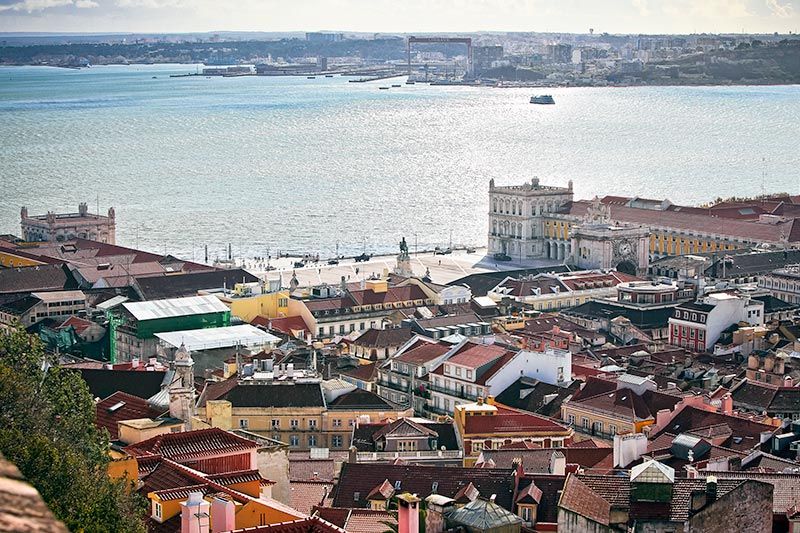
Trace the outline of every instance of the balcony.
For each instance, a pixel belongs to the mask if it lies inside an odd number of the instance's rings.
[[[476,401],[480,395],[467,393],[466,389],[455,389],[439,386],[429,383],[427,387],[430,391],[438,392],[444,394],[455,397],[472,401]]]
[[[380,386],[388,388],[397,391],[405,393],[411,393],[411,388],[409,383],[405,387],[400,383],[393,383],[390,381],[380,380],[376,383]]]
[[[408,451],[386,452],[358,452],[356,455],[356,462],[360,463],[369,462],[385,462],[400,458],[414,460],[437,460],[448,459],[455,460],[462,459],[463,455],[461,450],[432,450],[430,451]]]
[[[453,413],[443,408],[441,408],[427,402],[424,407],[427,412],[431,413],[446,416],[452,416]]]

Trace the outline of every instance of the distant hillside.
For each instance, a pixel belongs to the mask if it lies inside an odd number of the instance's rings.
[[[762,45],[755,41],[756,45],[694,55],[666,62],[649,63],[640,76],[644,82],[670,81],[677,83],[800,83],[800,40],[785,40],[772,45]]]

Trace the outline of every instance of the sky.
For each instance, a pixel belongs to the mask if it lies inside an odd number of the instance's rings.
[[[800,0],[0,0],[0,32],[77,32],[92,33],[115,32],[166,33],[221,31],[305,31],[328,30],[367,32],[441,32],[520,31],[586,33],[592,27],[595,32],[624,33],[783,33],[800,31]]]

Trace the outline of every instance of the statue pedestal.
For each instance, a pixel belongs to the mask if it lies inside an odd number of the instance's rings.
[[[408,253],[402,251],[397,257],[396,267],[395,268],[394,273],[400,276],[407,277],[411,277],[414,275],[411,266],[411,259]]]

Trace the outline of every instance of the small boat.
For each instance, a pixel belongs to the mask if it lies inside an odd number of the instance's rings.
[[[552,96],[553,95],[536,95],[531,97],[530,102],[532,104],[556,104]]]
[[[151,80],[152,79],[157,79],[157,77],[156,76],[152,76]]]
[[[307,76],[307,79],[315,79],[315,76]]]
[[[402,86],[399,84],[393,84],[392,87],[394,88],[398,88]]]
[[[391,88],[388,86],[382,86],[378,88],[381,90],[387,90]]]
[[[330,78],[335,77],[331,74],[326,74],[325,76],[326,78]]]
[[[414,85],[415,83],[415,81],[409,80],[405,82],[407,86],[408,85]]]

